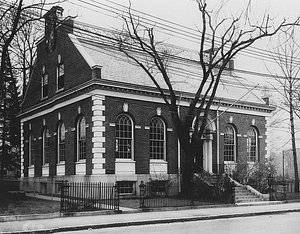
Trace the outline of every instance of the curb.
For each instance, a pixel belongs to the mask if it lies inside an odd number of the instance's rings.
[[[60,213],[60,212],[41,214],[19,215],[5,216],[0,216],[0,223],[3,222],[21,221],[32,220],[49,219],[67,217],[72,217],[89,216],[104,215],[108,215],[124,213],[134,213],[134,211],[130,211],[122,212],[122,210],[116,211],[109,210],[107,211],[100,211],[82,212],[78,212]]]
[[[58,212],[42,214],[19,215],[4,216],[0,216],[0,223],[3,222],[22,221],[31,220],[50,219],[54,218],[73,217],[87,216],[106,215],[121,214],[140,213],[145,212],[174,211],[178,210],[197,209],[209,208],[228,207],[232,207],[236,205],[232,204],[223,204],[221,205],[211,205],[193,206],[175,207],[153,208],[143,208],[119,210],[108,210],[94,211],[78,212],[74,212],[62,213]]]
[[[76,231],[82,231],[88,229],[100,229],[118,227],[140,226],[143,225],[164,224],[168,223],[187,222],[211,220],[224,219],[234,218],[241,217],[249,217],[256,216],[280,214],[300,212],[300,209],[291,209],[287,210],[269,211],[263,212],[242,213],[232,214],[216,215],[196,217],[186,218],[176,218],[156,220],[152,220],[125,222],[114,223],[104,224],[98,224],[78,226],[56,228],[52,229],[36,230],[27,231],[7,232],[3,232],[3,234],[7,233],[20,234],[30,234],[35,233],[37,234],[52,233]]]
[[[197,209],[214,208],[223,207],[246,206],[272,205],[273,204],[291,203],[294,201],[283,201],[281,202],[274,202],[255,204],[251,203],[247,204],[244,203],[240,204],[216,204],[197,206],[172,207],[154,208],[143,208],[119,210],[115,211],[111,210],[91,211],[83,212],[77,212],[61,213],[59,212],[43,214],[18,215],[4,216],[0,216],[0,223],[3,222],[21,221],[32,220],[48,219],[57,218],[69,217],[92,216],[101,215],[126,214],[134,213],[151,212],[155,212],[172,211],[192,209]]]

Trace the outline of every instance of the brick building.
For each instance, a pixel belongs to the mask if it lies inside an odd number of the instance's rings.
[[[24,189],[33,189],[46,193],[56,188],[55,183],[62,180],[88,182],[118,182],[123,188],[125,193],[134,193],[139,182],[151,179],[168,180],[178,180],[183,161],[170,113],[152,82],[142,70],[130,63],[125,56],[113,48],[103,44],[93,36],[96,29],[91,29],[86,25],[76,22],[70,18],[62,18],[62,8],[54,7],[45,16],[45,35],[36,46],[38,55],[34,71],[26,91],[20,116],[21,122],[21,180]],[[199,146],[200,156],[196,161],[209,173],[222,173],[227,167],[233,169],[239,160],[254,162],[268,155],[268,134],[267,121],[273,109],[255,94],[244,88],[224,83],[219,89],[210,114],[211,123],[209,127],[211,134],[206,136],[203,145]],[[179,109],[184,113],[193,93],[193,80],[184,73],[184,83],[181,76],[174,72],[174,84],[180,98]],[[198,67],[194,64],[176,64],[181,70],[194,72]],[[230,71],[224,77],[224,81],[230,77]],[[193,56],[187,51],[188,56]]]

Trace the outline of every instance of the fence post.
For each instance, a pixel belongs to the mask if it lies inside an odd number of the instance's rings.
[[[287,184],[285,181],[284,181],[282,185],[281,195],[281,199],[284,200],[286,200],[287,186],[286,188]]]
[[[115,210],[119,210],[119,190],[117,182],[116,182],[114,187],[115,189],[115,193],[114,204],[114,208]]]
[[[145,193],[146,189],[145,188],[146,186],[142,180],[139,186],[140,190],[140,208],[144,208],[145,206],[144,201],[145,203]]]
[[[67,180],[63,181],[62,179],[61,186],[61,195],[60,210],[61,212],[65,212],[67,210],[66,197],[70,196],[69,195],[69,189],[68,182]]]

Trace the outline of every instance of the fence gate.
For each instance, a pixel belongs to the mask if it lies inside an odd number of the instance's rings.
[[[61,184],[61,197],[60,212],[77,212],[84,211],[107,210],[119,210],[119,196],[118,191],[116,185],[112,184],[104,183],[83,183],[73,182],[71,183],[64,181]]]

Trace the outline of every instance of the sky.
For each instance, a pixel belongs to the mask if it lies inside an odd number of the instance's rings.
[[[91,0],[69,0],[60,4],[64,9],[64,16],[75,16],[78,21],[110,29],[122,29],[123,23],[120,14],[127,11],[130,3],[132,8],[140,16],[151,20],[153,25],[163,25],[169,29],[179,30],[188,35],[190,34],[195,35],[195,31],[200,27],[201,21],[198,6],[195,0],[129,0]],[[300,1],[294,0],[251,0],[249,5],[249,0],[229,0],[225,1],[219,0],[207,0],[208,8],[214,12],[219,8],[220,4],[225,3],[219,12],[218,19],[222,19],[226,17],[236,16],[241,14],[242,18],[248,13],[252,23],[260,22],[265,15],[269,14],[271,19],[277,24],[284,19],[292,21],[300,14]],[[263,55],[279,43],[276,35],[272,40],[268,39],[258,41],[249,49],[235,57],[235,68],[241,70],[252,71],[260,73],[269,74],[269,70],[278,72],[277,65],[267,56]],[[156,38],[165,42],[190,49],[197,50],[199,46],[197,42],[187,37],[179,37],[180,34],[164,33],[164,30],[156,30]],[[274,80],[255,75],[239,74],[241,76],[256,84],[265,85],[271,83],[275,84]],[[289,144],[285,145],[286,140],[289,136],[285,134],[288,130],[287,127],[274,129],[275,133],[274,136],[283,136],[279,139],[280,143],[278,149],[288,148]],[[278,95],[270,90],[272,98],[278,102]],[[250,5],[249,11],[244,10]],[[114,13],[119,12],[119,17]],[[241,28],[245,27],[242,22]],[[24,0],[30,2],[34,0]]]
[[[169,25],[166,21],[172,22],[176,24],[172,26],[179,29],[187,30],[177,25],[181,25],[196,30],[200,27],[200,16],[197,4],[194,0],[130,0],[132,9],[138,10],[139,16],[149,18],[159,24],[163,23]],[[65,8],[64,15],[70,15],[77,16],[77,20],[83,22],[107,28],[121,29],[123,24],[122,19],[113,13],[117,11],[108,7],[112,6],[120,10],[120,15],[122,10],[126,12],[129,5],[129,0],[69,0],[60,5]],[[253,23],[260,22],[265,14],[270,14],[270,17],[276,22],[281,22],[284,18],[293,20],[298,14],[298,10],[293,9],[300,9],[300,1],[292,0],[278,1],[280,0],[251,0],[250,16]],[[266,67],[274,69],[274,62],[270,62],[269,59],[263,59],[260,54],[261,49],[272,48],[278,43],[275,36],[271,43],[269,39],[262,40],[255,43],[251,52],[246,51],[237,56],[235,60],[235,67],[244,70],[268,73]],[[221,2],[226,2],[219,15],[219,20],[225,17],[236,16],[244,12],[250,0],[231,0],[227,1],[215,0],[208,0],[208,9],[215,10],[219,7]],[[199,48],[198,43],[193,42],[181,39],[177,36],[163,34],[160,30],[156,35],[157,39],[169,43],[196,50]],[[151,15],[157,17],[152,19]],[[110,9],[110,12],[104,9]],[[251,79],[255,79],[253,76]],[[191,32],[191,30],[186,31]]]

